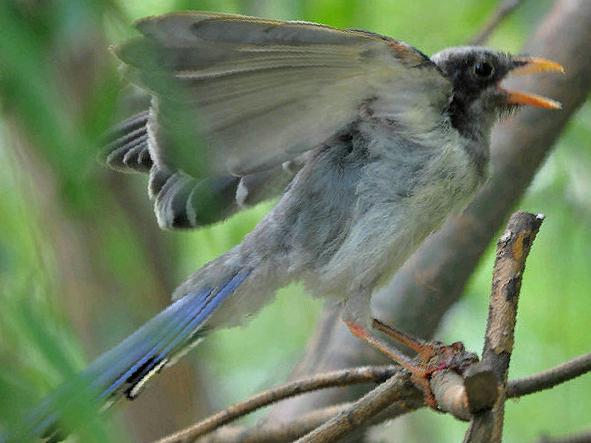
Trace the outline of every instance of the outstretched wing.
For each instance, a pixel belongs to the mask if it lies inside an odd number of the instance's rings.
[[[240,177],[229,174],[194,178],[181,170],[173,170],[167,167],[154,165],[149,147],[148,126],[149,111],[144,111],[130,117],[115,127],[106,136],[101,158],[108,166],[120,172],[141,172],[150,174],[149,187],[149,195],[154,201],[154,208],[159,225],[165,229],[183,229],[199,227],[220,221],[243,209],[279,195],[306,161],[306,153],[294,160],[270,169]]]
[[[144,19],[136,25],[143,35],[116,48],[117,55],[128,65],[131,79],[154,94],[148,120],[148,133],[151,158],[157,166],[180,169],[193,176],[216,175],[243,176],[274,167],[320,145],[358,119],[362,108],[378,99],[377,112],[393,115],[406,113],[413,119],[413,108],[433,108],[440,116],[450,94],[450,85],[428,58],[406,44],[378,35],[352,30],[346,31],[309,23],[268,20],[232,15],[195,12],[186,12]]]

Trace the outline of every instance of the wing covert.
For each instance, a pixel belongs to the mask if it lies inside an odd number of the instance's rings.
[[[354,30],[346,31],[310,23],[267,20],[224,14],[188,12],[143,19],[136,25],[143,35],[116,48],[117,55],[128,65],[131,79],[152,92],[154,99],[148,122],[151,154],[154,162],[198,176],[210,174],[230,174],[242,176],[274,167],[320,145],[358,119],[363,104],[379,97],[385,97],[377,108],[378,112],[396,115],[413,106],[425,108],[430,107],[440,112],[446,104],[451,86],[429,59],[411,47],[383,36]],[[422,93],[418,104],[413,89]],[[425,94],[424,90],[434,90],[433,95]]]

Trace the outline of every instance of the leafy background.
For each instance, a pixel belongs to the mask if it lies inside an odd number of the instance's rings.
[[[122,338],[166,304],[169,291],[189,273],[235,244],[255,225],[271,204],[264,204],[219,225],[194,232],[159,232],[145,194],[146,177],[135,175],[123,176],[106,171],[96,160],[104,130],[138,106],[117,70],[117,63],[108,51],[108,45],[133,35],[131,20],[174,10],[199,9],[314,21],[341,27],[363,28],[393,36],[430,53],[447,46],[463,44],[477,31],[498,2],[490,0],[241,0],[96,0],[6,1],[0,2],[0,429],[8,426],[42,396]],[[591,300],[591,106],[581,109],[518,207],[548,216],[529,259],[521,300],[511,377],[525,376],[589,350]],[[83,405],[70,413],[70,420],[88,421],[78,440],[86,442],[119,442],[148,441],[192,422],[195,418],[285,379],[301,354],[320,312],[321,302],[306,296],[300,286],[282,289],[275,302],[242,329],[218,332],[189,356],[188,362],[166,372],[139,401],[111,413],[108,421],[87,418],[96,416],[93,404]],[[561,434],[591,425],[591,379],[587,377],[507,405],[506,442],[532,441],[542,433]],[[446,340],[463,340],[470,349],[481,350],[493,256],[489,251],[472,280],[463,299],[447,316],[438,336]],[[403,421],[389,424],[372,433],[377,441],[444,442],[460,441],[466,425],[424,410]],[[551,1],[530,0],[497,31],[489,46],[516,52],[539,18],[549,9]]]

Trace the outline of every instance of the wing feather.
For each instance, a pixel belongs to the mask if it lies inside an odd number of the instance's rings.
[[[144,19],[136,25],[143,35],[115,49],[118,56],[130,66],[129,74],[133,81],[150,90],[155,97],[149,119],[150,153],[155,162],[196,175],[202,174],[204,161],[212,174],[229,173],[241,176],[275,166],[321,144],[359,118],[360,109],[364,103],[377,97],[386,96],[388,102],[379,109],[387,114],[389,106],[408,106],[410,91],[415,90],[428,97],[419,104],[434,107],[440,114],[447,101],[450,86],[430,60],[409,46],[385,37],[360,31],[345,31],[311,23],[278,21],[222,14],[192,12],[171,14]],[[179,144],[176,134],[191,131]],[[201,150],[189,146],[192,140],[202,146]]]

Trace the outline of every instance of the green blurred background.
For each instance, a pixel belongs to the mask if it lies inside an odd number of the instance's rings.
[[[463,43],[473,36],[497,4],[496,0],[143,0],[3,0],[0,6],[0,426],[7,426],[54,386],[84,367],[87,362],[115,344],[166,304],[171,290],[189,273],[238,242],[255,225],[271,204],[262,205],[214,227],[194,232],[171,233],[158,230],[145,191],[146,177],[111,173],[96,161],[101,135],[111,125],[137,108],[107,46],[133,35],[132,20],[173,10],[200,9],[321,22],[340,27],[364,28],[409,42],[427,53]],[[519,207],[548,216],[530,257],[522,293],[511,377],[526,376],[589,350],[591,315],[591,108],[588,104],[578,113]],[[218,332],[190,355],[186,362],[167,371],[138,401],[112,412],[108,421],[91,420],[78,440],[84,442],[143,442],[162,436],[216,409],[284,380],[297,362],[318,318],[322,303],[305,295],[301,286],[283,289],[276,300],[244,329]],[[559,434],[580,430],[591,425],[591,377],[587,377],[507,405],[506,442],[532,441],[542,433]],[[465,298],[448,315],[439,334],[443,339],[463,340],[471,350],[481,350],[493,258],[489,251],[468,287]],[[394,421],[374,434],[375,441],[460,442],[466,425],[424,410],[405,420],[402,432]],[[552,1],[529,0],[495,32],[489,46],[516,52]],[[93,409],[80,408],[79,417],[92,416]]]

